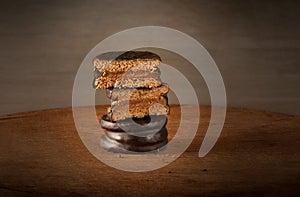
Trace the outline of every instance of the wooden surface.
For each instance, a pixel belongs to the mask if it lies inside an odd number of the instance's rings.
[[[51,195],[88,195],[111,196],[195,196],[199,195],[208,196],[239,195],[281,195],[300,196],[300,159],[299,155],[300,129],[300,117],[253,110],[229,108],[224,128],[218,142],[209,154],[202,159],[197,156],[199,148],[208,125],[210,114],[210,107],[201,107],[201,119],[199,129],[196,137],[186,152],[178,159],[166,167],[154,171],[141,173],[127,172],[114,169],[104,164],[91,155],[81,141],[74,125],[71,108],[38,111],[4,116],[0,117],[0,195],[26,195],[30,196]],[[174,135],[179,114],[179,106],[172,106],[168,126],[170,136]],[[104,113],[104,107],[97,107],[98,115]]]

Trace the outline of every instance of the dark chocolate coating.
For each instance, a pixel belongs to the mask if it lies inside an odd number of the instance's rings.
[[[103,135],[100,141],[100,146],[106,150],[116,153],[131,153],[132,155],[132,152],[128,152],[128,151],[139,152],[145,152],[156,151],[154,152],[162,151],[167,143],[168,143],[168,140],[163,141],[150,145],[139,146],[132,144],[126,144],[120,143],[107,137],[108,136]]]
[[[118,123],[114,122],[111,121],[109,116],[107,115],[103,115],[100,121],[100,124],[102,128],[113,131],[117,131],[124,132],[117,124]]]
[[[109,52],[101,54],[96,57],[97,58],[101,60],[126,60],[143,59],[156,59],[161,61],[161,58],[157,55],[153,53],[146,51],[117,51],[113,52]]]
[[[168,133],[165,127],[158,132],[154,134],[144,137],[140,137],[128,134],[129,133],[123,132],[122,132],[106,130],[105,131],[106,136],[112,140],[116,141],[123,144],[128,144],[132,145],[139,146],[151,145],[159,142],[164,141],[167,139]]]
[[[142,118],[136,118],[124,120],[119,121],[115,122],[111,121],[110,114],[108,114],[101,117],[100,124],[102,128],[112,131],[125,131],[130,134],[135,135],[137,135],[141,137],[146,136],[157,133],[158,132],[163,128],[164,128],[167,122],[167,117],[163,115],[157,116],[150,116]],[[137,124],[131,124],[133,120]]]
[[[104,149],[115,152],[124,152],[128,151],[141,152],[145,152],[157,150],[167,144],[168,140],[167,138],[168,134],[166,127],[165,129],[166,120],[166,116],[155,116],[147,117],[140,119],[135,119],[135,123],[146,125],[147,130],[138,132],[143,132],[148,135],[142,136],[136,136],[124,131],[120,128],[118,124],[123,124],[129,129],[136,127],[131,123],[125,120],[120,122],[115,122],[111,121],[111,118],[107,115],[103,115],[100,121],[102,128],[104,128],[105,135],[101,139],[101,145]]]

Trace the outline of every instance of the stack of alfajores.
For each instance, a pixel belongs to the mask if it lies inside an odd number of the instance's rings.
[[[163,146],[167,143],[167,131],[165,127],[169,110],[167,95],[169,89],[167,84],[161,82],[159,66],[161,61],[160,57],[154,53],[143,51],[128,51],[126,52],[110,52],[99,55],[93,61],[95,75],[93,84],[96,89],[106,89],[108,98],[111,100],[111,105],[108,109],[106,114],[101,118],[100,123],[106,134],[101,138],[101,145],[106,149],[115,151],[126,150],[141,152],[155,150]]]

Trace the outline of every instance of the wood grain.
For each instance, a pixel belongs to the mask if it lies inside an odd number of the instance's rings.
[[[212,196],[235,195],[251,196],[256,195],[285,195],[296,196],[300,194],[300,160],[299,156],[300,128],[300,117],[246,109],[229,108],[224,128],[218,142],[209,154],[202,159],[197,156],[199,148],[208,125],[210,117],[210,108],[203,106],[201,110],[201,117],[199,129],[196,137],[186,152],[177,160],[165,167],[151,172],[139,173],[120,171],[105,165],[90,154],[80,139],[74,125],[72,109],[68,108],[38,111],[4,116],[0,117],[0,194],[5,195],[72,195],[125,196]],[[168,126],[171,138],[174,134],[181,109],[177,106],[172,106]],[[105,112],[105,106],[98,106],[97,111],[98,115]]]

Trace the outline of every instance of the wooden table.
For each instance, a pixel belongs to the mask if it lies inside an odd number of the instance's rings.
[[[201,119],[197,135],[188,149],[181,157],[169,165],[155,171],[138,173],[117,170],[106,165],[98,160],[90,154],[80,139],[75,128],[71,108],[46,110],[4,116],[0,117],[0,148],[0,194],[27,195],[39,195],[43,194],[58,195],[140,196],[183,196],[196,195],[212,196],[235,195],[288,195],[300,196],[300,159],[299,154],[300,146],[300,117],[255,110],[228,108],[225,126],[217,143],[208,155],[203,158],[198,157],[198,151],[210,119],[210,107],[202,106],[201,111]],[[173,106],[168,125],[170,136],[174,135],[172,128],[178,118],[180,106]],[[100,105],[97,109],[98,115],[105,113],[105,108]]]

